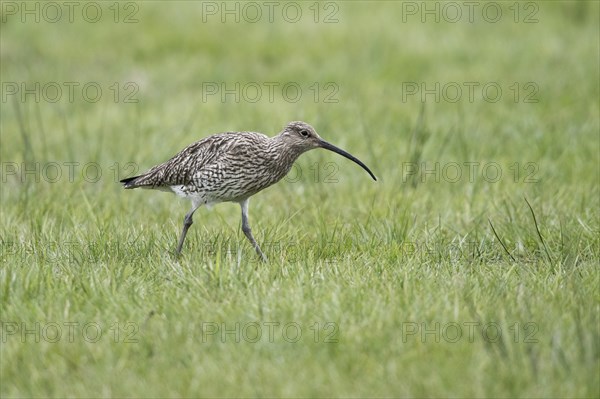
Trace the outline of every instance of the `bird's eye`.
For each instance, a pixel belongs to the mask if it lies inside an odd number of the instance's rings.
[[[308,130],[302,129],[304,130],[300,130],[300,134],[304,137],[309,137],[310,134]]]

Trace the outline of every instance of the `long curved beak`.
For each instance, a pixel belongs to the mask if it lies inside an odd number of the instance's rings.
[[[331,151],[343,156],[344,157],[351,160],[361,166],[364,170],[368,172],[371,177],[376,181],[377,181],[376,177],[366,165],[361,161],[349,153],[325,141],[321,139],[319,142],[320,147]]]

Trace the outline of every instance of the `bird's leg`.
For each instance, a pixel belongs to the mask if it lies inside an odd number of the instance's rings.
[[[244,201],[240,202],[242,213],[242,230],[256,251],[261,260],[265,262],[267,261],[267,259],[254,238],[249,224],[248,217],[248,209],[249,199],[245,199]]]
[[[189,228],[193,223],[193,216],[194,212],[198,209],[199,205],[199,204],[194,203],[192,208],[186,215],[184,219],[183,228],[179,242],[177,247],[176,254],[178,257],[181,253],[182,247],[185,240],[186,235]]]

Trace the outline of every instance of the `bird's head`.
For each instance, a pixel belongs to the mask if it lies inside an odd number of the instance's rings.
[[[295,121],[287,124],[280,135],[286,145],[302,153],[320,146],[319,144],[322,140],[313,127],[305,122]]]
[[[304,122],[299,121],[295,121],[287,124],[283,131],[279,134],[286,146],[292,149],[299,154],[303,153],[312,149],[319,148],[323,148],[332,151],[345,157],[351,160],[359,165],[368,172],[373,179],[377,180],[376,178],[369,168],[357,158],[345,151],[327,142],[320,137],[312,126]]]

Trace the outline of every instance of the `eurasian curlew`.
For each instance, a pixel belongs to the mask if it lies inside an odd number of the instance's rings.
[[[221,202],[236,202],[240,204],[242,213],[242,230],[262,260],[266,258],[253,236],[248,219],[248,204],[251,196],[281,180],[290,170],[293,164],[302,153],[317,148],[323,148],[339,154],[355,162],[368,172],[372,178],[377,180],[369,168],[357,158],[343,150],[323,140],[309,124],[302,122],[290,122],[279,134],[271,138],[259,133],[251,132],[226,132],[212,135],[188,146],[169,160],[152,168],[144,174],[120,180],[126,189],[143,188],[170,191],[180,196],[191,200],[192,208],[185,216],[181,235],[176,251],[179,256],[188,230],[193,223],[192,216],[201,205],[210,205]]]

